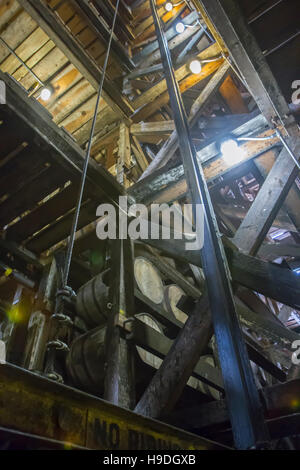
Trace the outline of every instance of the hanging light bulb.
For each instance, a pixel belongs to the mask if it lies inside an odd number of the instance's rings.
[[[243,155],[243,149],[239,146],[238,142],[235,138],[231,137],[228,138],[223,140],[220,145],[220,150],[224,159],[226,163],[231,164],[237,163],[242,159]]]
[[[193,74],[199,74],[201,72],[202,68],[201,62],[198,60],[192,60],[189,66],[190,70]]]
[[[176,25],[176,30],[178,34],[179,34],[183,33],[185,29],[185,25],[182,22],[178,22]]]
[[[165,5],[166,12],[167,11],[169,12],[172,11],[173,7],[173,4],[171,2],[167,2]]]
[[[42,101],[49,101],[53,93],[53,88],[49,86],[48,86],[46,87],[45,87],[41,90],[40,97]]]

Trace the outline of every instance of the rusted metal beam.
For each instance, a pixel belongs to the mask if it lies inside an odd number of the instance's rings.
[[[223,446],[159,422],[151,420],[75,389],[48,380],[38,375],[10,365],[1,365],[0,372],[1,387],[0,392],[0,426],[49,439],[55,439],[91,449],[106,450],[164,450],[224,449]]]

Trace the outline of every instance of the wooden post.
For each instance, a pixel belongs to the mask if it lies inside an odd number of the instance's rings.
[[[5,329],[4,340],[6,343],[7,361],[19,366],[23,366],[24,354],[26,339],[26,334],[27,326],[32,306],[32,299],[30,295],[22,285],[18,285],[15,293],[11,307],[8,313],[9,322]]]
[[[42,372],[46,351],[47,342],[49,334],[50,320],[50,316],[54,309],[55,299],[55,291],[57,279],[57,269],[55,259],[53,259],[51,264],[45,267],[43,275],[40,284],[38,293],[35,302],[33,312],[30,318],[28,326],[27,344],[26,345],[24,361],[24,367],[29,370]]]
[[[117,178],[118,182],[124,185],[126,184],[125,168],[129,169],[131,165],[131,153],[130,136],[129,129],[123,121],[120,126],[119,135],[119,143],[118,141],[119,147],[118,151],[117,172]]]
[[[106,367],[104,391],[104,399],[105,399],[117,405],[127,408],[133,408],[135,401],[134,372],[133,355],[133,345],[130,344],[122,333],[122,326],[126,320],[134,315],[133,258],[131,240],[116,240],[111,242],[111,264],[110,301],[110,312],[108,320],[105,343],[106,357]]]

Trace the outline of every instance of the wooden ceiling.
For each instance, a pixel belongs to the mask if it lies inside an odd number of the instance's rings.
[[[0,70],[9,74],[46,108],[54,123],[64,128],[83,150],[87,144],[96,100],[97,86],[104,61],[113,11],[114,1],[86,0],[0,0],[0,35],[10,47],[45,84],[53,86],[54,92],[48,103],[39,99],[40,89],[34,90],[36,79],[4,45],[0,42]],[[155,156],[161,157],[164,164],[171,160],[173,165],[180,163],[168,94],[151,12],[149,0],[122,0],[111,53],[103,97],[100,104],[92,152],[93,160],[112,173],[125,186],[132,186],[141,176]],[[221,46],[214,41],[212,34],[199,14],[188,8],[186,2],[177,3],[171,12],[166,12],[163,0],[157,0],[160,16],[164,23],[177,77],[192,128],[192,134],[209,184],[223,190],[228,181],[234,180],[237,187],[253,187],[254,194],[261,185],[255,177],[242,181],[242,177],[254,170],[253,159],[263,155],[266,161],[273,162],[278,140],[246,143],[244,157],[237,168],[221,159],[216,140],[238,128],[244,133],[243,125],[258,113],[256,104],[237,76],[230,68]],[[73,179],[63,173],[66,178],[61,182],[57,180],[49,192],[36,194],[31,205],[22,204],[20,211],[5,217],[2,227],[4,238],[8,235],[16,242],[40,255],[68,236],[72,211],[76,202],[76,187],[64,185]],[[10,162],[10,167],[2,164],[3,200],[5,204],[13,197],[12,172],[20,171],[16,178],[22,179],[22,170],[29,178],[37,162],[27,149],[29,160]],[[224,202],[218,193],[216,208],[221,227],[235,231],[242,218],[235,213],[244,214],[250,206],[246,196],[240,208],[233,208],[234,200],[230,202],[230,217],[220,210]],[[248,18],[252,18],[271,2],[258,2],[245,12]],[[202,72],[193,75],[189,69],[190,59],[199,58],[202,62]],[[180,187],[168,192],[170,199],[186,194],[186,185],[181,180]],[[294,55],[294,39],[275,53]],[[95,220],[95,209],[93,205],[87,216],[82,219],[82,228]],[[258,128],[254,122],[254,130],[264,136],[270,132],[260,120]],[[287,18],[285,36],[293,33],[293,20]],[[180,20],[186,25],[184,32],[178,35],[175,28]],[[289,64],[284,77],[291,77],[295,66]],[[261,47],[273,47],[264,43],[268,38],[261,33]],[[266,176],[272,164],[262,163],[265,167],[262,172]],[[295,205],[299,197],[297,192],[290,213],[296,212]],[[7,149],[4,144],[1,159],[7,157]],[[294,226],[287,217],[286,227]],[[44,218],[39,216],[43,211],[48,213]],[[28,223],[34,219],[34,230]],[[255,21],[250,28],[257,27]]]

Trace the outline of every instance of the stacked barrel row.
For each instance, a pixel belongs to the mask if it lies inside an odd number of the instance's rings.
[[[104,346],[107,320],[110,311],[108,307],[109,291],[109,271],[105,271],[80,288],[78,293],[76,307],[78,314],[86,324],[89,331],[74,341],[67,359],[67,366],[69,374],[74,384],[89,391],[100,395],[103,393],[104,375],[105,353]],[[149,299],[151,303],[159,306],[184,325],[188,316],[176,306],[185,293],[178,285],[169,283],[150,260],[139,255],[134,262],[134,274],[136,287],[145,298]],[[160,368],[162,359],[140,347],[136,345],[136,377],[137,383],[142,382],[149,371],[149,367],[153,370]],[[219,398],[219,392],[195,378],[191,377],[188,384],[192,388],[217,399]],[[138,319],[161,334],[164,335],[164,328],[151,314],[137,311]],[[214,356],[205,356],[204,360],[214,366]]]

